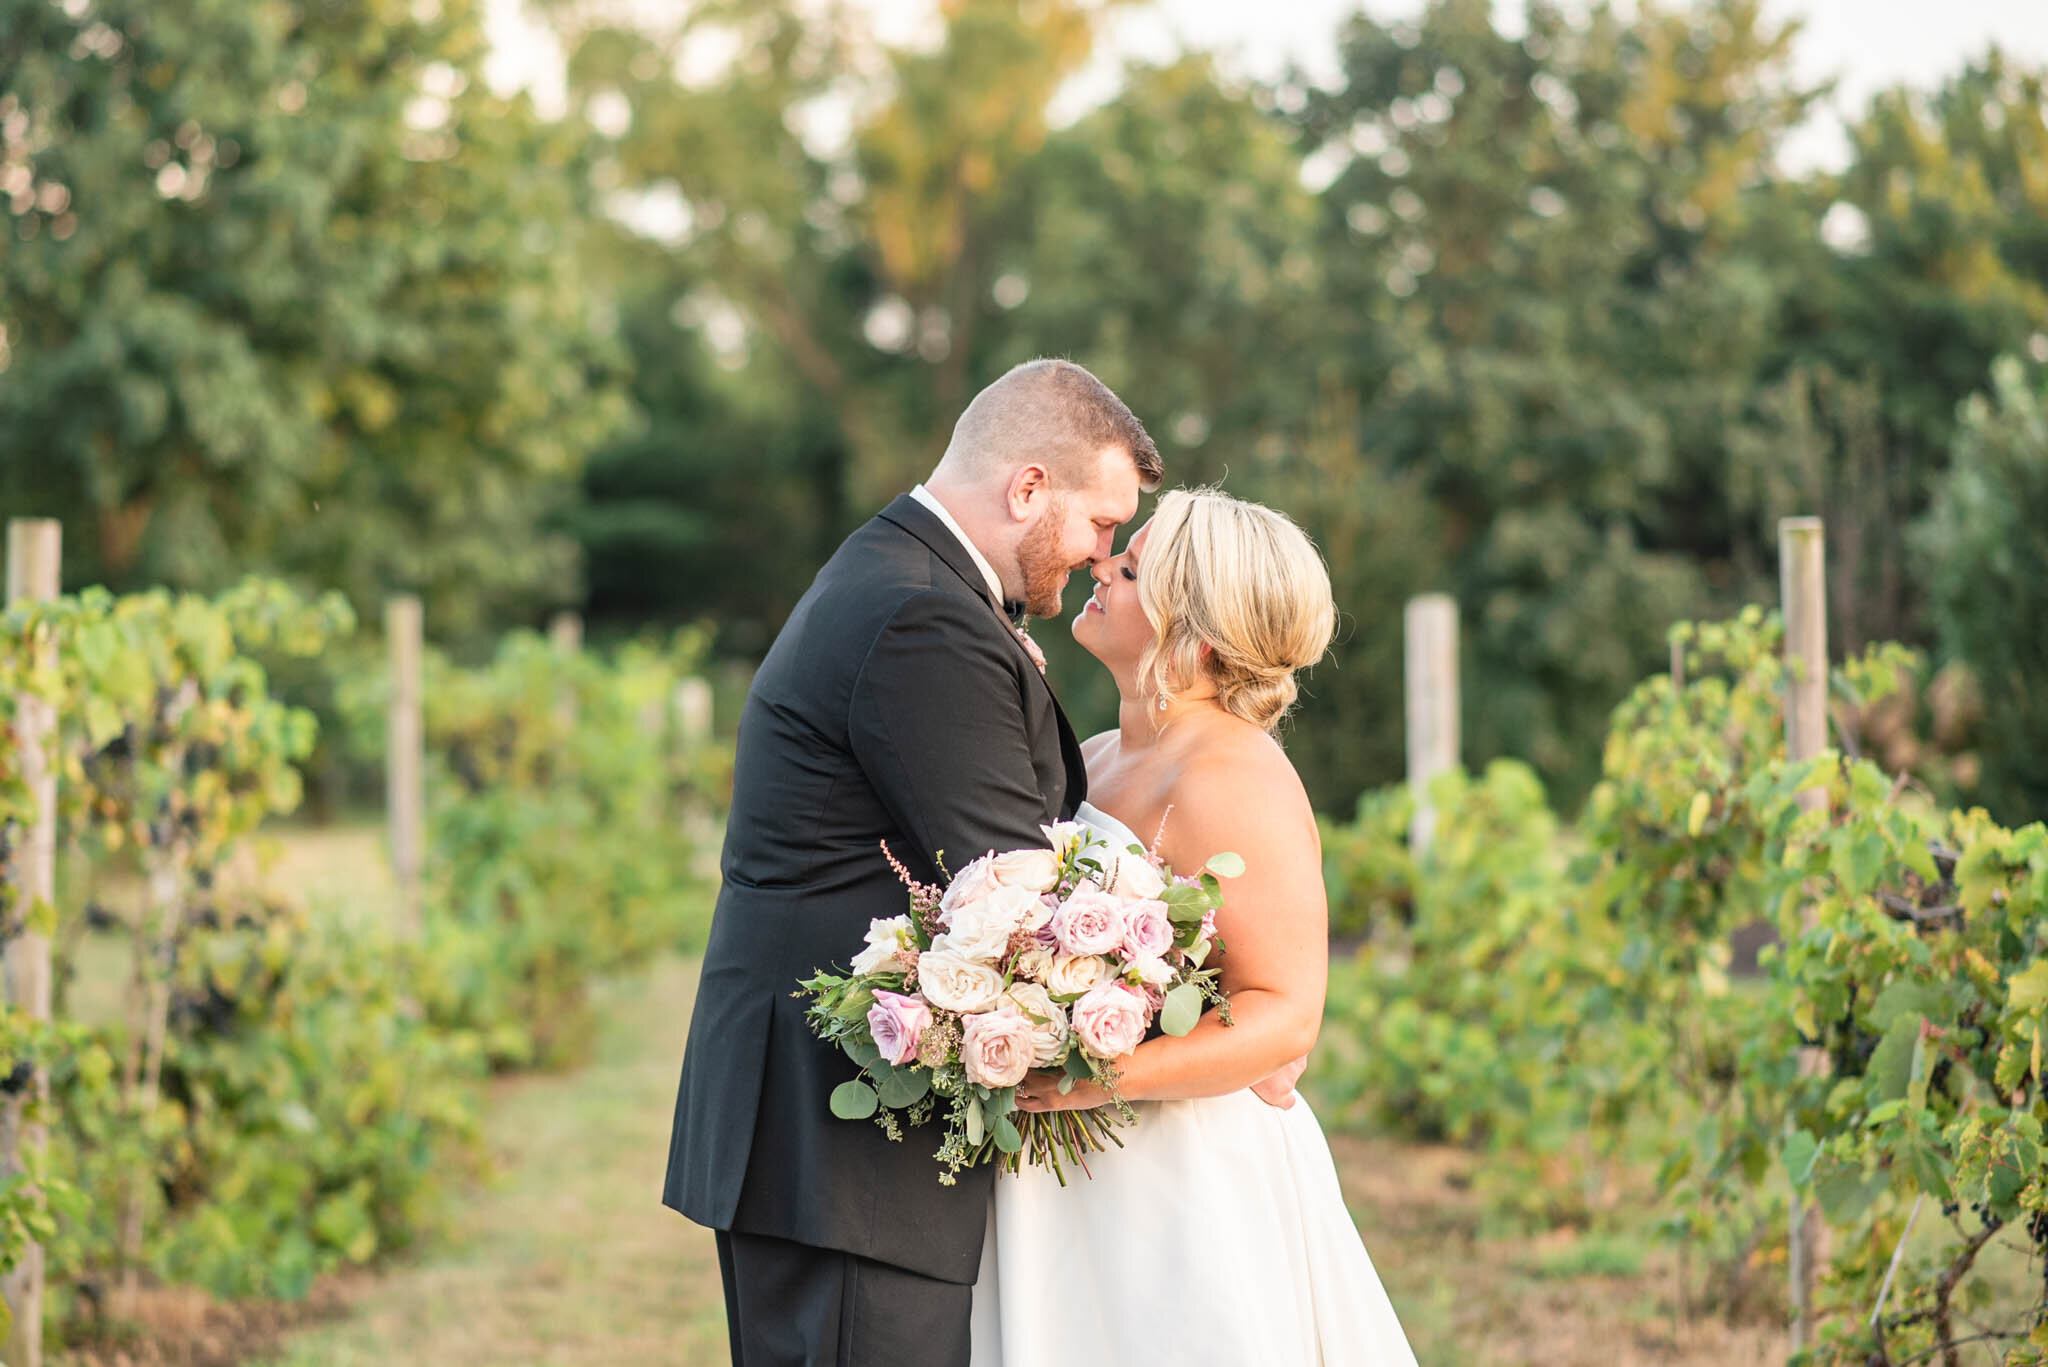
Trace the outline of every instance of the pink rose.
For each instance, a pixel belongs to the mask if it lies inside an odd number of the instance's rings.
[[[994,1089],[1011,1087],[1021,1081],[1032,1065],[1036,1050],[1034,1023],[1013,1006],[1005,1005],[998,1010],[964,1016],[961,1059],[967,1078],[974,1083]]]
[[[1116,949],[1122,941],[1124,934],[1123,907],[1116,898],[1098,889],[1084,886],[1075,891],[1054,914],[1050,923],[1061,948],[1071,955],[1080,956],[1100,954]]]
[[[1153,899],[1131,901],[1124,906],[1125,930],[1120,949],[1125,958],[1136,960],[1162,957],[1173,944],[1174,930],[1165,902]]]
[[[874,993],[875,1000],[868,1013],[868,1022],[873,1040],[884,1058],[892,1065],[899,1066],[916,1059],[924,1030],[932,1023],[930,1007],[922,997],[904,995],[878,988]]]
[[[1090,990],[1071,1009],[1071,1022],[1074,1032],[1089,1051],[1103,1058],[1115,1058],[1134,1050],[1143,1038],[1150,1018],[1147,997],[1120,982],[1109,982]]]
[[[950,914],[958,907],[983,897],[997,885],[993,876],[993,855],[986,855],[969,863],[954,876],[941,900],[941,910],[948,915],[942,919],[950,920]]]

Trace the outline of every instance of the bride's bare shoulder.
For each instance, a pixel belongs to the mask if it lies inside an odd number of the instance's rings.
[[[1207,852],[1253,844],[1266,849],[1274,844],[1320,846],[1314,811],[1299,776],[1280,745],[1267,734],[1246,726],[1210,737],[1185,757],[1172,788],[1173,821],[1194,844],[1213,847]]]

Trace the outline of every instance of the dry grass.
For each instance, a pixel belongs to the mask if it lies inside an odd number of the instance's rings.
[[[1784,1362],[1789,1346],[1778,1326],[1732,1326],[1717,1319],[1678,1320],[1675,1255],[1650,1245],[1585,1237],[1566,1229],[1527,1238],[1488,1236],[1471,1178],[1480,1159],[1461,1149],[1396,1144],[1341,1134],[1331,1136],[1347,1200],[1424,1367],[1728,1367]]]

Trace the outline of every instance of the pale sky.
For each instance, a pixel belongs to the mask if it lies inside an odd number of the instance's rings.
[[[2048,0],[1766,0],[1767,14],[1805,21],[1798,47],[1798,70],[1808,80],[1839,78],[1835,116],[1824,115],[1794,139],[1785,159],[1796,168],[1839,165],[1847,154],[1838,114],[1858,110],[1874,91],[1899,82],[1928,86],[1995,41],[2028,62],[2048,66]],[[1180,45],[1216,51],[1230,70],[1247,76],[1274,77],[1291,58],[1324,80],[1334,75],[1335,34],[1342,20],[1360,7],[1356,0],[1157,0],[1114,17],[1105,54],[1059,98],[1057,112],[1070,118],[1113,93],[1118,68],[1129,57],[1164,59]],[[543,108],[560,108],[559,56],[545,37],[521,18],[520,0],[488,0],[494,53],[487,73],[495,88],[530,87]],[[937,0],[854,0],[874,16],[877,35],[888,42],[920,46],[936,31]],[[1370,0],[1362,7],[1384,21],[1418,13],[1420,0]],[[623,0],[634,12],[667,19],[687,10],[687,0]],[[1520,28],[1523,0],[1493,0],[1500,25],[1512,32]]]

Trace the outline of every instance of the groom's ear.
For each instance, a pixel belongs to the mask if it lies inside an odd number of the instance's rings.
[[[1042,508],[1052,492],[1051,474],[1042,464],[1028,463],[1019,467],[1013,472],[1006,492],[1008,508],[1013,520],[1021,522],[1031,520]]]

